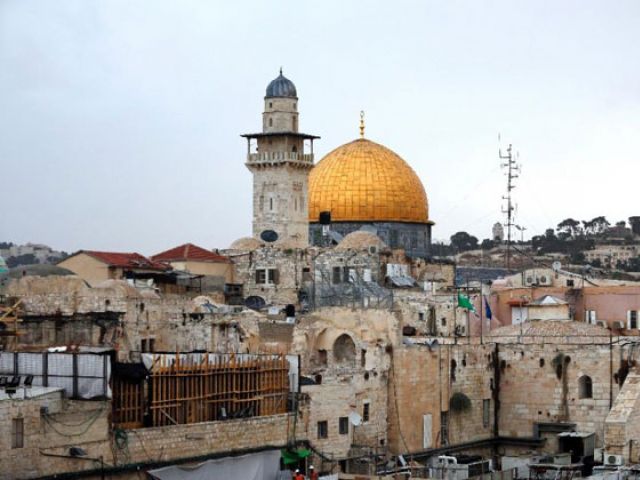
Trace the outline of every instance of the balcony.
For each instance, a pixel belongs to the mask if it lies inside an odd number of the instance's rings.
[[[247,164],[266,164],[270,163],[293,162],[313,165],[314,158],[314,154],[306,154],[294,152],[265,152],[261,153],[252,153],[247,155]]]

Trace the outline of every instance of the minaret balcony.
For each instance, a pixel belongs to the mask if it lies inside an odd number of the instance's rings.
[[[291,162],[313,165],[314,159],[314,155],[311,153],[308,154],[295,152],[263,152],[259,153],[250,153],[247,157],[247,164],[257,165],[258,164],[269,164]]]

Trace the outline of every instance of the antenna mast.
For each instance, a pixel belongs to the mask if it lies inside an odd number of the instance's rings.
[[[512,144],[509,144],[505,154],[503,154],[500,148],[499,153],[499,158],[506,161],[500,165],[502,168],[506,169],[507,183],[507,191],[506,196],[503,196],[503,200],[506,200],[506,209],[503,206],[502,213],[506,213],[507,219],[505,226],[507,229],[507,247],[505,261],[507,271],[510,270],[512,229],[516,225],[513,223],[514,217],[514,212],[515,208],[512,199],[512,191],[515,187],[514,180],[519,177],[520,167],[517,165],[512,152]]]

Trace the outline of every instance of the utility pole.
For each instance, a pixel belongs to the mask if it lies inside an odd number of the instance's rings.
[[[517,165],[512,152],[512,144],[509,144],[505,155],[500,148],[499,153],[499,158],[506,161],[500,165],[502,168],[506,169],[507,183],[507,191],[506,196],[503,196],[503,200],[506,200],[506,208],[502,208],[502,212],[507,214],[507,220],[505,225],[507,229],[507,248],[505,260],[507,270],[510,269],[511,243],[512,235],[512,227],[516,226],[513,222],[514,214],[514,206],[512,200],[512,191],[515,187],[514,180],[519,177],[520,167]]]

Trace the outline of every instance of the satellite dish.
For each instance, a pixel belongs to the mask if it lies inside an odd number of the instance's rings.
[[[265,307],[266,303],[264,299],[262,297],[258,296],[250,296],[245,299],[245,306],[253,310],[257,311]]]
[[[278,233],[272,230],[266,230],[262,232],[261,231],[260,238],[264,241],[270,243],[272,243],[278,240]]]
[[[562,267],[561,262],[557,261],[555,261],[552,263],[552,267],[553,271],[558,272],[561,268]]]
[[[362,417],[357,413],[353,411],[351,411],[348,416],[350,423],[355,426],[358,426],[362,424]]]

